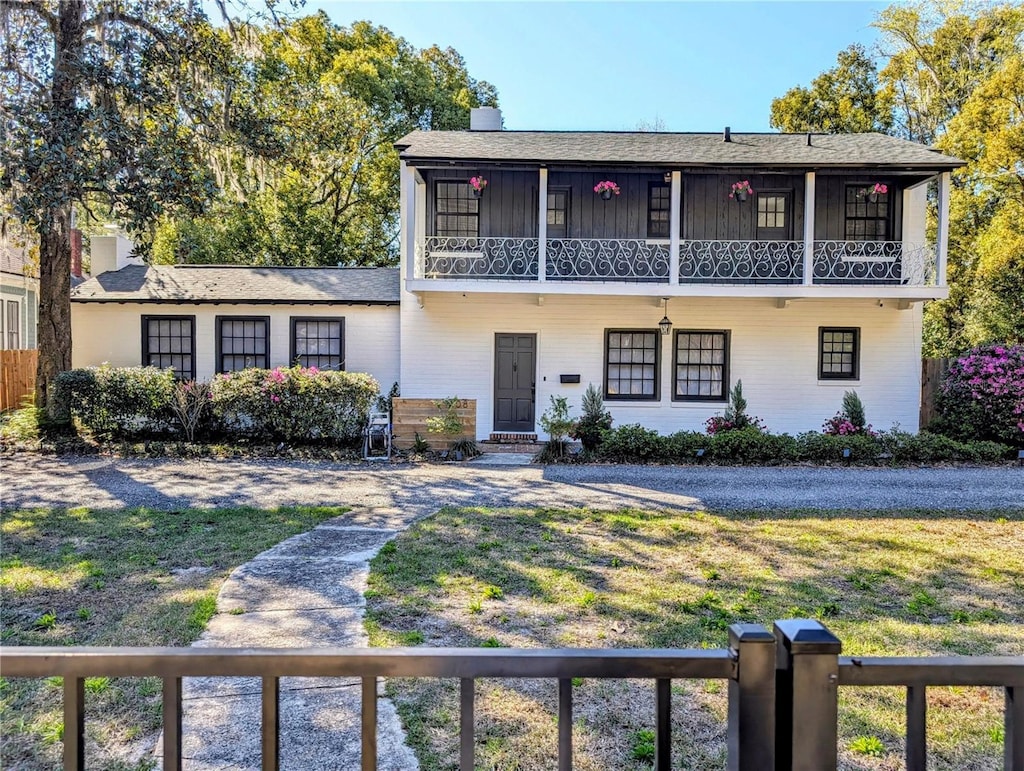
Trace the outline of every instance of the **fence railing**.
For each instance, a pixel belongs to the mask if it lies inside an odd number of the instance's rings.
[[[24,399],[35,391],[38,350],[0,350],[0,412],[21,407]]]
[[[728,681],[727,767],[732,771],[832,771],[837,768],[838,689],[842,686],[894,685],[907,687],[907,770],[925,769],[926,687],[936,685],[998,686],[1005,689],[1005,770],[1024,771],[1024,657],[840,658],[841,641],[816,620],[777,621],[773,634],[759,624],[737,624],[729,628],[729,648],[712,650],[566,649],[353,649],[55,648],[7,647],[3,649],[4,677],[63,677],[64,696],[64,770],[85,768],[85,677],[160,677],[163,681],[163,768],[180,771],[182,760],[182,677],[262,677],[261,716],[262,769],[278,770],[280,755],[280,677],[356,677],[361,679],[361,768],[366,771],[377,768],[377,706],[379,677],[460,679],[460,769],[474,769],[475,681],[480,678],[541,678],[558,682],[558,769],[572,769],[573,717],[572,677],[654,679],[655,768],[664,771],[671,767],[671,681],[677,679],[716,679]]]
[[[679,245],[678,284],[805,284],[805,242],[788,240],[680,240]],[[932,245],[895,241],[825,241],[814,241],[809,283],[816,285],[933,286],[937,281],[936,252]],[[577,281],[669,283],[672,260],[671,244],[666,240],[587,238],[553,238],[546,240],[544,279],[550,281]],[[449,237],[428,236],[416,247],[414,276],[427,279],[507,280],[534,281],[540,280],[540,242],[537,238]]]

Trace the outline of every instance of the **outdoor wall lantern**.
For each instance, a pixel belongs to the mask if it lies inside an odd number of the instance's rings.
[[[663,335],[667,335],[671,332],[672,323],[667,314],[667,305],[669,298],[663,298],[664,308],[664,315],[662,319],[659,323],[659,327]]]

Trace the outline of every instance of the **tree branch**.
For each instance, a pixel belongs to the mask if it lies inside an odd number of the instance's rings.
[[[37,78],[24,69],[18,64],[10,60],[9,62],[0,67],[0,71],[10,72],[24,79],[41,91],[45,92],[47,98],[49,94],[49,87]]]
[[[169,43],[169,36],[156,26],[142,18],[113,9],[99,12],[83,22],[83,29],[96,28],[111,22],[120,22],[147,32],[165,46]]]
[[[31,12],[46,22],[51,31],[55,36],[58,32],[58,18],[45,8],[42,3],[37,0],[0,0],[0,9],[7,9],[27,11]]]

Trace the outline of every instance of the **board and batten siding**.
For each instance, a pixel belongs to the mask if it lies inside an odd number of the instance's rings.
[[[753,196],[746,203],[728,198],[733,183],[743,180],[749,181],[755,193],[791,193],[792,210],[789,216],[790,233],[787,240],[802,240],[805,181],[803,175],[761,174],[750,174],[739,171],[732,174],[683,174],[683,192],[682,238],[692,240],[754,240],[756,236],[756,210]]]
[[[216,316],[270,316],[270,367],[290,366],[291,317],[344,317],[345,370],[353,372],[364,372],[374,376],[385,394],[399,377],[399,308],[395,306],[337,305],[310,305],[91,303],[71,302],[73,367],[97,366],[105,362],[113,366],[140,366],[142,354],[142,316],[175,315],[195,316],[196,374],[198,380],[209,381],[216,372]]]
[[[898,423],[904,430],[917,431],[919,417],[921,305],[905,310],[868,300],[798,301],[781,310],[768,298],[688,298],[669,302],[668,313],[676,330],[730,330],[730,385],[741,379],[751,414],[762,417],[773,432],[820,431],[822,423],[839,411],[844,390],[856,390],[864,401],[869,421],[879,429]],[[659,298],[548,296],[540,307],[531,295],[461,295],[428,296],[422,309],[411,296],[403,304],[401,382],[403,396],[433,399],[456,395],[478,400],[477,435],[485,439],[493,429],[494,340],[496,332],[537,334],[536,416],[548,409],[551,395],[568,397],[574,415],[579,413],[581,397],[588,383],[603,386],[605,329],[656,329],[663,312]],[[666,434],[680,430],[703,430],[706,418],[724,411],[725,402],[677,402],[672,400],[672,334],[661,339],[660,398],[659,402],[605,402],[618,425],[638,423]],[[859,381],[821,381],[817,378],[819,326],[859,327],[862,333]],[[580,374],[580,385],[560,384],[560,374]]]

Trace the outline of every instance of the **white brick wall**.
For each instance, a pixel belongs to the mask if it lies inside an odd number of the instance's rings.
[[[209,380],[215,372],[215,317],[234,315],[270,316],[270,367],[290,365],[290,316],[339,316],[345,318],[345,347],[346,371],[369,373],[376,378],[385,393],[399,377],[399,310],[396,306],[324,305],[225,305],[122,304],[72,303],[73,367],[94,366],[106,362],[116,366],[139,366],[141,362],[141,315],[195,315],[196,364],[198,380]]]
[[[742,379],[750,413],[762,417],[773,432],[819,430],[823,422],[838,411],[844,390],[855,389],[865,403],[868,420],[877,428],[887,428],[897,421],[904,430],[917,431],[920,387],[921,306],[917,303],[908,310],[897,310],[895,299],[879,307],[876,300],[793,301],[786,309],[776,308],[774,300],[754,298],[676,298],[669,302],[668,314],[676,329],[727,329],[731,331],[730,380]],[[541,306],[533,295],[425,293],[423,309],[410,294],[403,294],[401,383],[403,397],[435,398],[453,395],[478,399],[478,436],[485,439],[493,428],[494,334],[500,331],[538,334],[537,416],[547,408],[551,394],[568,396],[575,415],[588,382],[602,386],[604,333],[607,328],[655,328],[663,313],[659,297],[547,296]],[[618,425],[636,422],[665,433],[683,429],[702,430],[705,419],[723,410],[724,403],[673,402],[671,398],[671,335],[661,339],[661,401],[654,403],[607,403]],[[817,378],[818,326],[852,326],[861,328],[860,381],[821,382]],[[560,385],[559,374],[581,374],[581,385]]]

